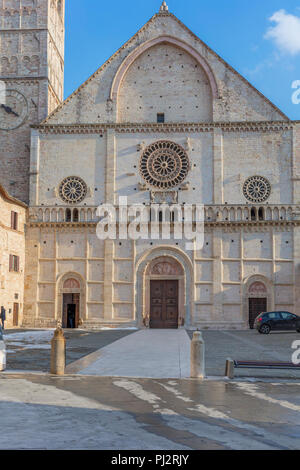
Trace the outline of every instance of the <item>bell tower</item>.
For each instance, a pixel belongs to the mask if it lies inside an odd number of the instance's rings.
[[[30,125],[39,123],[61,103],[63,99],[64,65],[64,32],[65,0],[0,0],[0,182],[11,195],[27,203],[29,199],[30,131]]]

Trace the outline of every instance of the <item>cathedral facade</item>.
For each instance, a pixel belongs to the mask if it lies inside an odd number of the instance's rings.
[[[169,11],[165,2],[153,17],[62,104],[63,63],[64,1],[55,0],[0,0],[2,23],[0,34],[1,80],[5,81],[10,103],[0,110],[2,184],[9,193],[28,204],[25,239],[24,300],[22,307],[22,326],[52,327],[59,323],[66,327],[96,328],[106,326],[130,326],[160,328],[249,328],[258,314],[263,311],[282,310],[300,314],[300,122],[292,121],[195,35]],[[171,238],[120,237],[120,203],[126,199],[129,206],[149,208],[162,203],[170,208]],[[178,208],[203,206],[204,238],[202,245],[187,250],[187,239],[173,236],[178,214],[172,213],[174,205]],[[96,230],[101,219],[98,208],[106,204],[116,209],[117,236],[101,240]],[[164,213],[158,212],[156,219],[160,232],[166,222]],[[13,25],[14,11],[25,16],[27,23],[23,20]],[[15,93],[21,94],[27,103],[21,106]],[[27,72],[24,63],[40,66]],[[15,63],[17,59],[17,68],[6,71]]]

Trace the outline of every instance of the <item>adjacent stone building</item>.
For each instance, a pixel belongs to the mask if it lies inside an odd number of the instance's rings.
[[[25,204],[12,197],[0,185],[0,307],[4,306],[6,310],[6,318],[5,327],[10,327],[22,325],[23,316],[24,294],[25,249],[25,234],[24,230],[26,219],[27,208]]]
[[[40,124],[32,126],[29,181],[30,191],[26,238],[26,261],[24,315],[23,326],[55,326],[58,321],[65,326],[99,327],[103,325],[172,328],[181,326],[208,328],[249,328],[258,312],[275,309],[300,313],[300,123],[292,121],[196,36],[170,12],[164,1],[160,10],[124,45],[81,86]],[[187,250],[185,239],[129,239],[101,240],[97,237],[98,207],[104,203],[117,207],[124,196],[130,205],[139,204],[147,208],[153,203],[179,204],[181,208],[191,204],[204,204],[205,237],[202,249]],[[162,230],[164,215],[159,213],[157,221]],[[13,140],[17,135],[13,130],[8,137]]]

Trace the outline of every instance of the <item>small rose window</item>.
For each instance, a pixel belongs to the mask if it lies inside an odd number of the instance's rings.
[[[85,182],[79,177],[71,176],[73,177],[68,177],[64,179],[61,183],[59,187],[59,195],[62,200],[68,204],[72,204],[79,203],[83,201],[87,194],[87,187]]]
[[[243,194],[247,200],[253,203],[261,203],[266,201],[270,197],[271,191],[271,185],[267,179],[261,176],[252,176],[245,181],[243,188]]]

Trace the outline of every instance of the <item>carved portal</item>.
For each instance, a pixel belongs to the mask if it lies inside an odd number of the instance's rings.
[[[69,279],[65,281],[63,287],[65,289],[80,289],[80,283],[75,279]]]
[[[178,275],[182,275],[182,270],[180,266],[176,263],[173,262],[173,263],[165,261],[160,261],[152,266],[151,273],[151,275],[174,275],[174,276]]]
[[[267,290],[265,285],[261,282],[255,282],[250,286],[249,291],[249,297],[253,298],[266,297],[267,297]]]
[[[180,263],[175,258],[167,256],[163,256],[153,259],[146,270],[145,283],[145,298],[146,312],[144,316],[144,326],[149,327],[151,308],[150,302],[151,302],[150,296],[151,284],[152,281],[178,281],[178,327],[183,326],[185,322],[185,275],[184,270]]]

